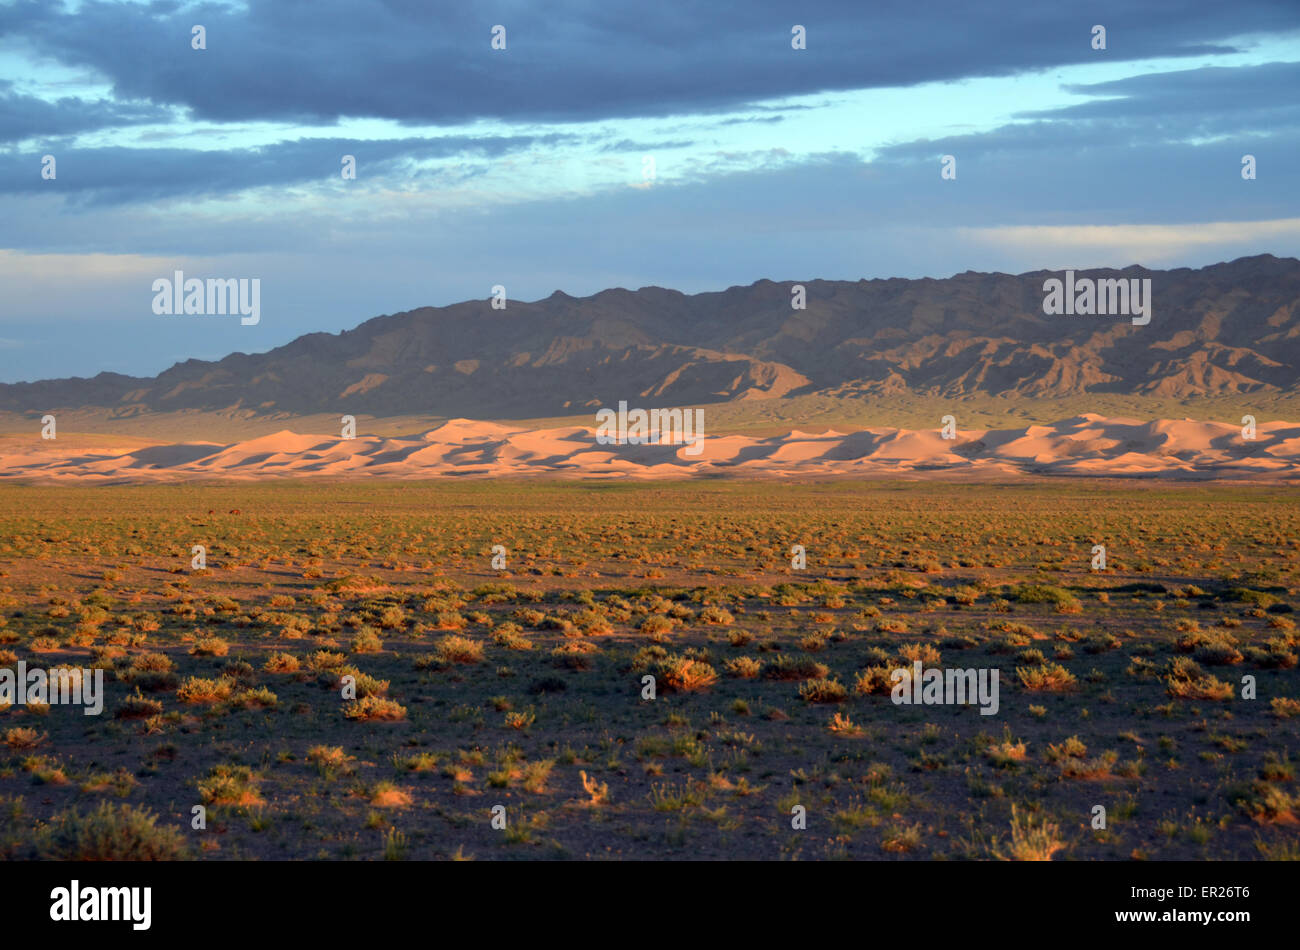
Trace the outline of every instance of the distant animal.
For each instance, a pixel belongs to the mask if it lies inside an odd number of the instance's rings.
[[[233,515],[237,515],[241,514],[241,510],[239,509],[234,509],[230,510],[229,514]]]
[[[213,509],[209,509],[208,514],[211,515],[215,514],[215,510]]]

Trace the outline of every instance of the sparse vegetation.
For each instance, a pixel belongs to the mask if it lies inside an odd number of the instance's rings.
[[[879,483],[888,504],[865,504],[861,484],[713,483],[602,486],[598,513],[589,487],[555,483],[519,488],[482,483],[353,486],[345,505],[325,485],[217,485],[198,514],[179,485],[124,492],[120,506],[89,502],[86,490],[6,486],[0,497],[0,664],[70,662],[104,670],[105,715],[96,721],[62,705],[0,706],[0,857],[98,859],[366,857],[393,860],[548,854],[553,841],[575,855],[680,856],[687,826],[693,854],[733,857],[825,856],[782,830],[795,803],[835,829],[834,855],[858,858],[1257,858],[1288,853],[1282,841],[1297,813],[1291,756],[1300,745],[1299,639],[1288,616],[1300,593],[1300,502],[1266,487],[1026,485],[1014,491],[964,487],[979,517],[964,518],[936,486]],[[919,662],[925,670],[999,669],[999,715],[892,702],[893,672]],[[1115,803],[1106,835],[1079,834],[1078,794]],[[817,537],[817,569],[790,571],[790,537]],[[222,832],[188,842],[189,802],[202,802]],[[482,553],[499,541],[511,550],[510,583],[490,572]],[[210,569],[190,573],[185,545],[201,524]],[[484,820],[485,793],[509,802],[508,835]],[[1106,538],[1112,561],[1106,573],[1089,571],[1087,538]],[[654,701],[642,697],[644,675],[658,684]],[[207,508],[246,514],[207,519]],[[1257,699],[1242,696],[1248,674]]]

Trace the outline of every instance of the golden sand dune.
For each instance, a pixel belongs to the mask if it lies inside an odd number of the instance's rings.
[[[959,431],[955,439],[944,439],[938,430],[869,429],[853,432],[792,432],[776,437],[706,436],[701,445],[601,444],[594,428],[531,429],[456,418],[428,432],[400,438],[359,435],[353,439],[284,431],[229,445],[201,442],[174,444],[98,446],[79,441],[4,440],[0,445],[0,479],[113,483],[192,479],[257,479],[287,477],[385,477],[389,478],[541,476],[607,479],[653,479],[725,474],[763,476],[932,476],[936,474],[996,478],[1012,475],[1119,476],[1290,480],[1300,478],[1300,424],[1273,422],[1259,425],[1254,440],[1245,439],[1240,427],[1226,423],[1179,420],[1146,421],[1085,415],[1051,424],[1004,430]]]

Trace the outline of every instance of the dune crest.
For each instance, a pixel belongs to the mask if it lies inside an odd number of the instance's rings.
[[[394,478],[542,476],[605,479],[655,479],[727,474],[761,476],[896,476],[946,474],[993,478],[1018,475],[1097,477],[1133,476],[1187,479],[1300,479],[1300,423],[1274,422],[1259,424],[1255,440],[1244,440],[1240,427],[1227,423],[1174,420],[1110,419],[1089,413],[1052,424],[1015,429],[966,431],[947,441],[938,431],[876,428],[844,433],[828,429],[818,435],[795,429],[776,437],[709,436],[694,456],[682,445],[614,445],[598,443],[594,426],[535,429],[455,418],[430,431],[397,438],[360,435],[353,439],[284,431],[228,445],[195,442],[130,448],[60,448],[57,442],[34,443],[27,450],[10,439],[0,457],[0,479],[112,483],[204,479],[254,479],[288,477],[383,477]]]

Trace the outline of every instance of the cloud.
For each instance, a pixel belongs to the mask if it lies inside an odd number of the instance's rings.
[[[474,2],[428,4],[406,0],[318,0],[309,4],[252,0],[245,6],[87,1],[70,10],[39,0],[21,0],[0,10],[0,37],[20,38],[38,54],[106,77],[118,98],[185,108],[199,121],[273,120],[323,124],[347,116],[369,116],[420,124],[453,124],[484,118],[550,121],[698,113],[823,91],[889,87],[981,76],[1004,76],[1072,63],[1194,56],[1237,49],[1221,38],[1297,28],[1295,7],[1267,0],[1147,4],[1139,11],[1127,0],[1097,0],[1089,5],[1087,23],[1069,7],[1031,3],[1014,12],[991,0],[955,3],[937,12],[919,4],[850,4],[813,0],[794,7],[777,0],[727,0],[706,4],[616,5],[603,0],[561,0],[545,4],[503,3],[490,13]],[[1089,46],[1091,24],[1107,24],[1111,42],[1102,55]],[[191,50],[190,29],[197,22],[207,29],[207,50]],[[490,28],[499,23],[507,27],[507,49],[490,49]],[[808,28],[808,49],[790,49],[794,21]]]
[[[1105,82],[1063,85],[1064,90],[1074,94],[1099,97],[1091,101],[1052,109],[1019,113],[1016,117],[1066,120],[1080,127],[1127,124],[1147,130],[1150,137],[1173,134],[1185,137],[1300,128],[1300,105],[1295,94],[1300,85],[1300,62],[1280,62],[1254,66],[1222,67],[1213,66],[1140,75]]]
[[[1202,66],[1207,55],[1298,35],[1300,11],[1292,2],[1092,2],[1084,15],[1052,4],[964,0],[943,5],[720,0],[630,7],[601,0],[429,4],[421,0],[200,3],[17,0],[0,6],[0,63],[31,63],[31,73],[0,84],[0,330],[24,349],[0,373],[47,376],[100,371],[156,372],[171,353],[266,349],[306,332],[348,328],[375,314],[484,296],[502,282],[513,300],[654,284],[695,292],[767,279],[945,276],[968,269],[1022,272],[1064,263],[1198,265],[1253,253],[1300,254],[1294,218],[1300,206],[1300,65]],[[209,321],[160,321],[149,310],[151,280],[173,271],[263,279],[264,321],[256,328]],[[654,187],[635,187],[645,152],[659,153]],[[1108,51],[1090,49],[1091,24],[1108,26]],[[341,155],[357,156],[358,181],[339,180]],[[488,48],[493,23],[508,26],[508,50]],[[190,49],[191,24],[207,26],[208,50]],[[1257,155],[1259,179],[1240,178],[1242,153]],[[808,50],[790,49],[790,26],[808,27]],[[40,155],[58,158],[58,179],[40,179]],[[957,180],[939,177],[942,154],[957,155]]]
[[[1281,148],[1300,137],[1300,102],[1294,92],[1300,85],[1300,63],[1275,63],[1258,66],[1214,67],[1137,76],[1109,82],[1064,87],[1074,93],[1114,97],[1051,109],[1016,113],[1018,120],[988,131],[897,144],[879,149],[876,155],[884,161],[927,161],[942,153],[966,158],[987,158],[1015,153],[1051,152],[1055,154],[1155,148],[1167,144],[1196,145],[1210,139],[1234,138],[1238,144],[1268,141]]]
[[[249,149],[202,150],[178,148],[142,148],[110,147],[55,150],[59,177],[51,182],[40,179],[36,157],[18,153],[0,154],[0,194],[32,193],[69,195],[91,204],[115,204],[134,201],[149,201],[178,196],[194,197],[226,195],[263,186],[300,184],[340,178],[342,155],[351,154],[358,160],[358,176],[376,177],[400,171],[409,172],[412,163],[461,155],[492,158],[536,146],[579,141],[576,135],[553,133],[542,135],[492,136],[458,136],[377,140],[305,138]]]
[[[52,102],[32,96],[3,91],[0,95],[0,143],[10,143],[32,138],[51,140],[70,135],[103,129],[163,121],[174,117],[174,110],[144,102],[119,102],[108,100],[89,101],[75,97],[64,97]]]
[[[1048,254],[1056,256],[1057,264],[1043,263],[1043,268],[1054,269],[1075,266],[1091,266],[1088,262],[1099,260],[1121,260],[1156,265],[1184,259],[1189,253],[1207,248],[1226,247],[1260,248],[1286,245],[1300,247],[1300,218],[1255,221],[1208,221],[1177,225],[1089,225],[971,228],[961,230],[974,241],[1021,253],[1034,253],[1042,260]]]

